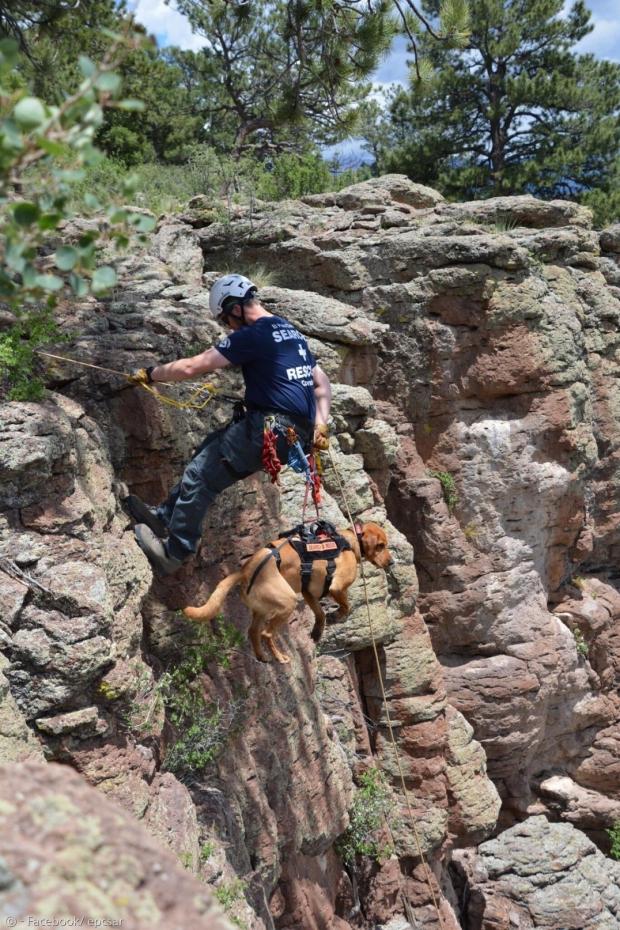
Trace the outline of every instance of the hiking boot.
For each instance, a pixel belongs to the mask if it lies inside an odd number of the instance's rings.
[[[164,544],[153,532],[146,524],[137,524],[134,528],[134,534],[139,545],[149,560],[157,575],[162,576],[167,576],[177,571],[183,564],[182,560],[176,559],[169,555]]]
[[[137,524],[145,524],[161,539],[165,538],[168,534],[168,528],[156,514],[154,509],[145,504],[140,498],[135,495],[131,494],[122,500],[122,504],[127,513],[135,520]]]

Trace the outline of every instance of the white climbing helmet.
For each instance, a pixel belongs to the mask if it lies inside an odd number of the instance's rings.
[[[224,301],[229,297],[237,298],[240,302],[253,296],[249,291],[256,293],[257,287],[250,279],[238,274],[230,274],[217,279],[212,286],[209,293],[209,306],[212,314],[216,319],[221,314]]]

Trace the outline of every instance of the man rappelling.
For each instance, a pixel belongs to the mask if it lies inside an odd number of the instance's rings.
[[[313,449],[327,449],[331,391],[329,379],[317,364],[303,335],[287,320],[266,310],[257,298],[257,287],[243,275],[231,274],[219,278],[210,289],[209,304],[212,315],[232,332],[215,346],[198,355],[140,370],[131,376],[131,382],[152,384],[191,380],[229,365],[241,366],[245,387],[245,413],[224,427],[209,434],[189,462],[180,480],[163,503],[156,507],[149,507],[133,494],[125,502],[128,511],[138,522],[134,530],[138,543],[159,575],[170,575],[198,550],[205,513],[219,493],[236,482],[261,470],[270,455],[278,464],[287,462],[292,445],[307,454]]]

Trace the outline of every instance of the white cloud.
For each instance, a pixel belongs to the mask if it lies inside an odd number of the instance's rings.
[[[198,50],[206,44],[206,40],[202,37],[192,33],[189,21],[185,16],[165,4],[164,0],[133,0],[130,7],[137,21],[143,25],[151,33],[155,35],[160,45],[171,45],[190,50]]]
[[[593,54],[598,58],[620,61],[620,16],[612,19],[593,17],[594,30],[575,47],[580,52]]]
[[[587,0],[586,4],[591,13],[591,23],[594,27],[593,31],[589,34],[574,47],[578,53],[590,53],[601,59],[620,60],[620,11],[617,4],[617,0]],[[563,18],[567,17],[573,5],[573,0],[565,0],[561,14]]]
[[[382,61],[373,76],[375,84],[379,84],[388,85],[392,83],[408,84],[408,61],[412,56],[407,50],[407,39],[403,36],[397,36],[394,40],[389,52]]]

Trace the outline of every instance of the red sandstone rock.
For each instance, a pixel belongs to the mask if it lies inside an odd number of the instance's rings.
[[[128,925],[137,930],[191,926],[205,930],[225,930],[231,925],[219,915],[208,891],[189,874],[120,808],[103,798],[70,769],[56,765],[23,764],[0,767],[0,853],[3,865],[3,880],[0,894],[3,914],[18,923],[39,918],[50,920],[75,919],[85,921],[106,920]]]

